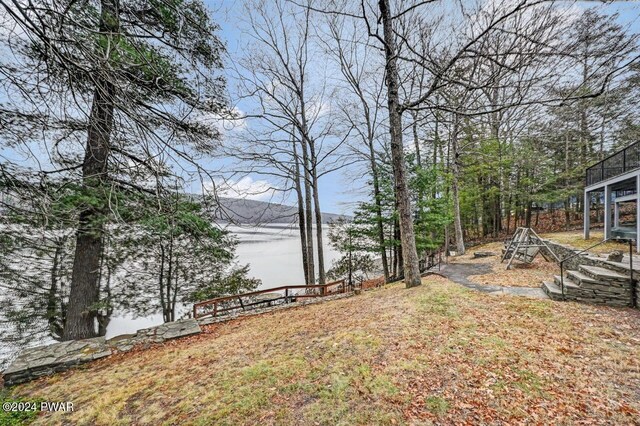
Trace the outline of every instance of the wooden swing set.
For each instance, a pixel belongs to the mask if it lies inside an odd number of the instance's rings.
[[[538,254],[542,254],[546,261],[553,261],[549,258],[549,254],[554,257],[557,262],[561,261],[544,241],[533,229],[524,227],[518,227],[515,232],[511,240],[506,241],[501,263],[509,259],[506,269],[510,269],[512,263],[514,259],[529,264],[536,258]],[[546,250],[541,249],[546,248]]]

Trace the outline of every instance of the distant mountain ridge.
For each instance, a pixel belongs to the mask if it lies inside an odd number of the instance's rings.
[[[297,223],[297,218],[298,208],[294,206],[255,200],[224,197],[218,197],[219,205],[213,212],[215,219],[237,223],[248,224],[283,223]],[[325,223],[342,218],[349,218],[349,216],[322,212],[322,222]]]

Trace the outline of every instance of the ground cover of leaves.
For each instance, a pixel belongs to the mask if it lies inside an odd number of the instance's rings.
[[[539,254],[532,263],[528,264],[514,260],[510,269],[506,270],[507,260],[501,262],[503,242],[493,242],[479,245],[470,248],[465,255],[448,258],[451,263],[479,263],[490,264],[491,272],[484,274],[472,275],[468,277],[469,281],[479,285],[514,287],[540,287],[543,281],[553,281],[553,276],[559,274],[559,267],[556,262],[548,262]],[[602,232],[596,231],[591,232],[589,240],[585,240],[581,231],[569,231],[541,234],[542,238],[550,239],[558,243],[571,246],[577,249],[586,249],[601,241],[603,237]],[[626,253],[629,245],[613,241],[609,241],[588,251],[593,254],[604,255],[616,250],[621,250]],[[482,251],[494,252],[496,256],[474,259],[474,253]]]
[[[539,235],[543,238],[551,239],[556,242],[574,247],[581,250],[586,249],[602,241],[604,238],[602,231],[590,231],[590,238],[585,240],[583,234],[582,229],[578,231],[559,232]],[[608,254],[615,250],[619,250],[626,254],[628,251],[628,244],[614,241],[609,241],[588,250],[590,253],[597,254]]]
[[[553,281],[553,276],[559,273],[559,267],[556,262],[547,262],[540,254],[535,258],[533,262],[529,264],[514,260],[509,270],[505,269],[509,260],[502,261],[502,253],[503,243],[499,242],[495,242],[473,247],[464,255],[449,258],[449,263],[480,263],[489,265],[492,271],[488,273],[468,276],[468,280],[476,284],[492,286],[515,287],[528,287],[539,288],[544,280],[548,280]],[[495,253],[495,256],[484,257],[475,259],[473,253],[479,251]]]
[[[205,333],[130,353],[113,356],[81,368],[13,388],[10,396],[49,401],[73,401],[74,413],[47,413],[36,418],[36,423],[96,425],[165,424],[221,425],[256,424],[346,425],[397,424],[636,424],[640,416],[640,311],[504,296],[495,296],[469,290],[442,278],[429,276],[419,288],[406,289],[399,283],[345,299],[280,311],[206,327]]]

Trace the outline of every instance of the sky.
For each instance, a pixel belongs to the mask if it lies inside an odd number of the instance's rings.
[[[367,199],[367,176],[363,173],[345,173],[345,171],[338,171],[323,176],[320,180],[319,192],[322,210],[327,213],[352,214],[357,202]],[[219,34],[227,47],[227,65],[231,65],[242,56],[241,48],[251,39],[242,30],[244,0],[204,0],[211,11],[214,20],[221,28]],[[243,176],[233,176],[230,186],[221,195],[234,196],[244,196],[255,199],[293,204],[294,200],[293,193],[288,199],[284,199],[282,194],[268,189],[274,185],[279,185],[265,177],[254,174]],[[636,34],[640,33],[640,1],[616,1],[605,4],[600,1],[557,1],[560,6],[575,6],[579,8],[596,7],[604,13],[618,13],[620,23]],[[251,100],[238,101],[231,92],[231,102],[240,111],[251,111],[253,107]],[[216,159],[211,165],[211,169],[219,169],[231,164],[228,160]],[[232,72],[227,72],[230,89],[234,84]],[[5,150],[0,155],[18,158],[18,154],[13,154]],[[225,131],[226,139],[234,138],[234,131]],[[469,2],[475,1],[500,2],[510,0],[462,0]],[[194,193],[201,188],[193,188]],[[220,189],[221,182],[216,182]],[[409,145],[405,140],[405,145]]]
[[[320,178],[319,189],[320,204],[323,212],[342,214],[351,214],[359,201],[364,201],[367,197],[366,178],[356,179],[351,176],[346,176],[344,172],[338,171],[324,175]],[[219,34],[227,46],[227,62],[235,61],[242,56],[241,48],[249,41],[247,35],[243,33],[241,21],[245,2],[241,0],[203,0],[213,13],[214,20],[221,28]],[[265,181],[265,176],[249,175],[242,178],[235,178],[238,184],[228,192],[230,196],[238,196],[238,190],[248,193],[247,198],[286,204],[295,204],[295,194],[290,194],[285,200],[282,193],[262,190],[271,184]],[[240,111],[250,111],[252,106],[250,101],[230,100]],[[233,87],[233,76],[229,73],[228,78],[230,87]],[[233,137],[233,131],[226,135],[227,139]]]
[[[339,171],[323,176],[320,181],[320,195],[322,210],[328,212],[346,214],[352,213],[357,202],[366,199],[366,177],[357,178],[346,176],[344,172]],[[228,53],[227,61],[233,61],[241,56],[241,49],[248,41],[247,35],[242,30],[243,0],[205,0],[206,5],[211,9],[215,21],[222,27],[219,34],[226,44]],[[640,33],[640,20],[639,3],[634,1],[616,1],[604,4],[600,1],[559,1],[558,5],[567,6],[575,5],[579,8],[597,7],[605,13],[618,13],[620,23],[624,26],[628,26],[632,32]],[[247,198],[268,200],[273,193],[269,190],[257,195],[255,189],[266,188],[270,185],[266,178],[254,175],[249,175],[241,179],[239,177],[237,184],[228,191],[232,195],[237,195],[243,192],[255,193]],[[251,110],[252,106],[250,100],[244,100],[235,104],[241,111]],[[282,195],[275,195],[273,202],[282,202]],[[293,196],[284,202],[293,203]],[[233,138],[233,131],[225,136]],[[234,83],[230,75],[230,86]]]

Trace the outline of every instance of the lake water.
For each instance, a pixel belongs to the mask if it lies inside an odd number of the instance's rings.
[[[238,237],[239,241],[236,252],[238,264],[250,264],[250,275],[263,280],[259,289],[267,289],[285,285],[295,285],[304,284],[304,276],[299,233],[297,225],[285,224],[269,224],[258,227],[244,226],[228,226],[227,229]],[[129,316],[113,317],[108,327],[107,338],[123,334],[135,333],[136,330],[161,324],[163,322],[161,314],[140,318],[133,318]],[[328,245],[328,225],[324,225],[323,230],[323,240],[325,264],[325,269],[329,269],[333,260],[339,258],[339,253]],[[182,315],[191,306],[182,306],[178,316]],[[314,229],[314,245],[315,243],[315,227]]]
[[[228,230],[238,236],[239,242],[236,252],[238,264],[250,264],[250,275],[263,280],[260,289],[266,289],[289,284],[304,284],[304,277],[298,229],[296,226],[281,224],[272,224],[259,227],[239,226],[229,226]],[[120,315],[115,315],[109,324],[106,337],[110,338],[118,335],[135,333],[139,329],[150,327],[162,324],[162,315],[158,314],[145,317],[135,318],[129,315]],[[323,231],[323,241],[326,269],[330,268],[331,262],[339,257],[339,253],[332,249],[328,243],[328,225]],[[0,364],[13,358],[17,353],[17,349],[10,345],[0,345]],[[54,343],[53,339],[47,338],[42,341],[32,342],[33,346]],[[190,309],[191,305],[179,307],[178,317]]]

